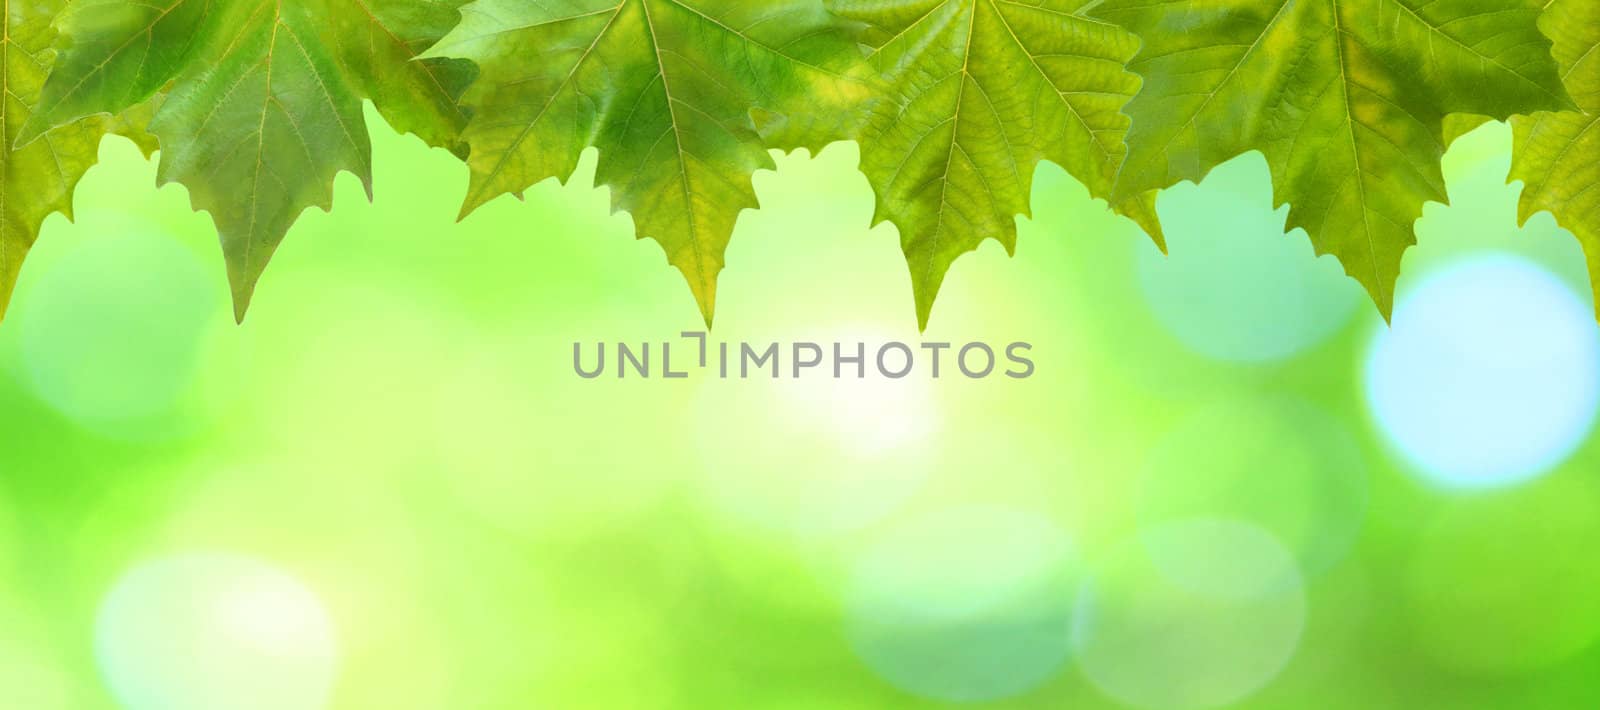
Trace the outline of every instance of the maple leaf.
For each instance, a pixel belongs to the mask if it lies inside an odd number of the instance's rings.
[[[1129,66],[1146,80],[1138,96],[1126,107],[1134,122],[1128,137],[1130,152],[1119,175],[1115,196],[1137,195],[1185,180],[1197,181],[1218,164],[1252,149],[1264,152],[1272,172],[1276,205],[1291,204],[1287,229],[1305,228],[1319,254],[1333,253],[1367,290],[1387,318],[1404,250],[1415,243],[1413,225],[1426,201],[1447,201],[1440,163],[1445,146],[1444,119],[1449,113],[1470,113],[1503,120],[1513,114],[1571,107],[1546,40],[1536,25],[1540,7],[1534,0],[1105,0],[1092,13],[1141,34],[1146,43]]]
[[[1077,14],[1087,0],[1048,0],[1026,3],[1003,0],[923,0],[919,1],[835,0],[829,9],[865,25],[864,41],[874,48],[869,59],[886,93],[872,106],[860,136],[863,168],[878,195],[875,222],[890,221],[900,229],[902,245],[910,267],[919,322],[925,328],[938,291],[952,262],[992,236],[1013,252],[1017,235],[1016,215],[1028,215],[1032,181],[1038,161],[1048,159],[1062,166],[1098,197],[1108,197],[1126,150],[1123,140],[1130,121],[1120,110],[1139,88],[1139,78],[1123,68],[1139,47],[1139,39],[1121,28]],[[1162,239],[1152,194],[1136,194],[1117,201],[1118,211],[1133,218],[1160,243]]]
[[[152,138],[142,130],[149,113],[149,105],[130,106],[122,115],[73,121],[37,136],[24,146],[15,141],[35,111],[39,92],[55,57],[52,47],[56,36],[50,22],[62,9],[62,0],[4,0],[3,32],[0,36],[0,72],[4,85],[4,96],[0,108],[0,125],[4,125],[0,145],[0,282],[0,317],[4,316],[26,255],[38,237],[42,221],[55,211],[72,218],[72,193],[77,183],[96,161],[101,138],[108,133],[121,133],[133,139],[147,155],[155,148]]]
[[[119,112],[171,86],[149,126],[163,146],[158,181],[184,183],[196,209],[210,212],[217,224],[232,287],[236,317],[242,319],[266,263],[300,213],[310,205],[330,209],[333,178],[342,170],[357,174],[371,196],[371,151],[360,103],[368,97],[391,124],[460,155],[467,149],[458,136],[468,117],[457,99],[473,75],[469,64],[444,60],[415,61],[418,53],[450,28],[459,2],[413,0],[79,0],[58,23],[71,42],[42,90],[38,115],[23,126],[20,142],[28,142],[50,127],[91,115]]]
[[[774,167],[768,148],[813,147],[850,137],[852,110],[865,91],[860,79],[847,76],[860,54],[817,0],[552,0],[534,3],[515,0],[479,0],[463,7],[463,21],[425,56],[461,57],[475,62],[481,74],[466,96],[477,112],[464,133],[471,147],[471,181],[462,216],[501,194],[518,194],[546,178],[569,179],[586,147],[599,149],[596,183],[611,186],[613,209],[631,212],[640,236],[655,239],[687,280],[708,324],[714,312],[716,280],[739,211],[758,206],[751,180],[754,171]]]
[[[1592,0],[1554,0],[1541,18],[1540,25],[1554,41],[1553,54],[1561,68],[1565,84],[1582,111],[1546,112],[1512,118],[1514,145],[1510,179],[1524,182],[1519,209],[1522,223],[1541,211],[1551,211],[1560,225],[1574,233],[1584,246],[1597,295],[1600,295],[1600,4]]]

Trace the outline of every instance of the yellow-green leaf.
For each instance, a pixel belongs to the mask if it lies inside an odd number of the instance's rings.
[[[332,181],[340,170],[355,172],[370,189],[370,146],[358,97],[339,70],[333,53],[316,39],[320,20],[301,5],[269,0],[231,3],[217,14],[214,38],[208,39],[177,83],[150,127],[164,147],[157,180],[162,183],[177,181],[188,187],[195,209],[210,212],[218,227],[232,287],[236,317],[242,320],[264,267],[297,217],[307,206],[331,207]]]
[[[238,317],[242,319],[266,263],[301,212],[309,206],[330,207],[334,175],[348,169],[370,186],[371,151],[362,113],[362,98],[370,99],[392,125],[463,156],[467,150],[460,134],[469,116],[458,100],[474,73],[469,63],[444,59],[420,60],[417,55],[454,25],[460,0],[77,0],[58,22],[71,42],[43,89],[39,114],[22,129],[24,143],[46,129],[90,115],[121,112],[169,85],[171,90],[149,123],[163,149],[159,180],[184,183],[196,208],[210,212],[218,227]]]
[[[5,89],[0,111],[3,139],[0,143],[0,271],[0,318],[8,305],[26,255],[36,241],[43,219],[58,211],[71,218],[73,188],[96,161],[101,138],[108,132],[121,132],[133,137],[147,153],[153,147],[142,127],[143,114],[135,110],[115,119],[104,117],[72,122],[41,134],[25,145],[18,146],[17,139],[36,108],[39,92],[54,59],[52,19],[62,11],[61,0],[0,0],[4,5],[3,32],[0,36],[0,71]]]
[[[1403,252],[1415,242],[1413,226],[1425,202],[1447,200],[1440,162],[1445,146],[1445,115],[1468,112],[1503,120],[1514,114],[1570,106],[1544,36],[1537,30],[1538,0],[1107,0],[1093,12],[1141,35],[1145,45],[1129,67],[1145,78],[1144,87],[1127,108],[1134,122],[1128,137],[1130,152],[1119,176],[1116,195],[1129,196],[1203,177],[1211,168],[1248,150],[1263,151],[1272,170],[1276,204],[1291,204],[1287,228],[1305,228],[1318,252],[1334,254],[1372,296],[1382,313],[1389,315]]]
[[[612,187],[613,208],[631,213],[640,236],[656,239],[687,280],[708,323],[714,310],[716,279],[739,211],[758,206],[750,178],[756,170],[774,166],[767,148],[812,147],[850,137],[852,110],[864,92],[859,80],[845,76],[860,55],[817,0],[544,0],[479,0],[464,7],[462,23],[426,55],[470,58],[481,73],[466,99],[477,112],[467,129],[472,177],[462,216],[501,194],[517,194],[546,178],[570,178],[581,152],[592,145],[600,151],[596,182]]]
[[[863,169],[877,193],[877,220],[897,225],[910,269],[919,322],[925,327],[940,286],[953,261],[991,237],[1014,250],[1017,214],[1028,215],[1032,179],[1039,160],[1056,161],[1098,197],[1109,197],[1116,170],[1123,160],[1128,119],[1120,110],[1139,87],[1139,79],[1123,67],[1140,46],[1136,37],[1119,27],[1078,14],[1086,0],[1044,0],[1025,3],[1003,0],[834,0],[829,8],[866,26],[864,41],[873,48],[869,61],[885,94],[872,105],[860,135]],[[1119,211],[1133,218],[1160,243],[1161,235],[1151,194],[1131,194],[1115,201]]]
[[[1520,203],[1520,220],[1525,221],[1541,211],[1552,211],[1559,224],[1574,233],[1582,243],[1589,258],[1591,276],[1600,295],[1600,3],[1593,0],[1553,0],[1539,24],[1554,41],[1554,55],[1561,68],[1566,86],[1582,111],[1545,112],[1513,119],[1514,147],[1511,178],[1525,183]]]

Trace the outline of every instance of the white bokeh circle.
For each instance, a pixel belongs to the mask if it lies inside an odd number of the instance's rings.
[[[1483,488],[1516,484],[1543,473],[1568,458],[1593,427],[1600,390],[1600,337],[1591,308],[1551,272],[1525,259],[1507,254],[1490,254],[1467,259],[1429,275],[1398,303],[1391,327],[1378,330],[1366,362],[1366,397],[1377,426],[1402,456],[1429,480],[1450,488]]]
[[[1050,521],[1035,514],[996,508],[961,508],[922,517],[891,530],[856,559],[846,594],[849,637],[857,653],[878,675],[907,693],[948,702],[977,702],[1012,697],[1034,689],[1056,675],[1069,658],[1073,601],[1078,581],[1076,554],[1065,533]]]
[[[868,369],[867,376],[833,378],[826,365],[800,378],[729,380],[712,379],[700,384],[696,404],[701,499],[720,516],[742,527],[806,541],[823,540],[856,531],[891,514],[924,485],[932,469],[930,442],[944,426],[934,391],[936,381],[918,377],[890,380]],[[870,348],[889,339],[869,336],[859,339]],[[751,432],[745,436],[729,437],[728,432]]]
[[[43,270],[30,283],[27,298],[20,301],[17,314],[23,379],[41,400],[79,424],[101,433],[138,438],[148,436],[143,422],[171,412],[193,385],[209,329],[221,321],[214,285],[197,257],[159,228],[90,214],[83,217],[104,235],[72,246],[42,263]]]
[[[1282,215],[1270,209],[1264,198],[1269,183],[1265,165],[1256,160],[1238,159],[1219,166],[1200,185],[1180,184],[1162,194],[1160,207],[1167,226],[1169,249],[1165,256],[1145,240],[1137,241],[1136,268],[1140,290],[1159,323],[1190,351],[1221,361],[1251,364],[1284,361],[1329,338],[1347,323],[1360,301],[1359,290],[1330,259],[1318,259],[1303,234],[1284,235]]]
[[[1232,704],[1260,690],[1284,668],[1297,649],[1306,618],[1306,599],[1296,560],[1273,536],[1255,525],[1223,519],[1199,518],[1168,523],[1142,532],[1105,559],[1085,585],[1074,616],[1073,645],[1085,677],[1100,691],[1124,704],[1151,710],[1199,710]]]
[[[333,624],[321,601],[302,583],[274,567],[252,558],[220,554],[186,554],[145,562],[123,575],[102,602],[95,624],[95,652],[101,672],[112,693],[127,710],[321,710],[327,706],[335,680],[338,654]]]

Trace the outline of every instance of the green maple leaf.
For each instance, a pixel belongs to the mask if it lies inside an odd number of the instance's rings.
[[[72,193],[77,183],[97,160],[98,146],[106,133],[121,133],[133,139],[148,154],[155,147],[152,138],[142,130],[150,109],[148,104],[133,107],[117,117],[102,117],[72,122],[42,134],[26,145],[16,145],[16,138],[34,113],[40,91],[55,56],[52,46],[56,36],[50,22],[61,11],[63,2],[56,0],[4,0],[3,32],[0,36],[0,70],[5,90],[0,112],[3,135],[0,144],[0,282],[0,317],[4,316],[26,254],[37,239],[42,221],[55,211],[72,218]]]
[[[863,168],[878,195],[875,222],[889,221],[897,225],[910,268],[919,321],[924,329],[940,286],[953,260],[992,237],[1014,251],[1017,214],[1028,215],[1032,180],[1038,161],[1048,159],[1062,166],[1098,197],[1108,197],[1126,150],[1123,140],[1130,121],[1120,110],[1139,87],[1139,78],[1123,68],[1139,47],[1139,39],[1118,27],[1079,15],[1088,0],[922,0],[918,1],[834,0],[829,9],[866,25],[865,42],[874,48],[869,59],[886,93],[872,106],[860,136]],[[1152,194],[1136,194],[1116,201],[1119,211],[1131,217],[1161,242]]]
[[[420,55],[452,29],[460,19],[459,9],[467,0],[319,0],[310,6],[321,9],[323,34],[359,94],[371,100],[388,123],[398,131],[416,134],[429,145],[446,148],[465,158],[468,147],[461,134],[470,117],[460,98],[477,73],[470,62],[439,58],[419,59]]]
[[[462,216],[501,194],[518,194],[546,178],[569,179],[583,150],[593,145],[600,152],[595,182],[612,187],[614,209],[632,213],[639,236],[656,239],[687,280],[709,324],[714,309],[716,280],[739,211],[758,206],[750,176],[774,165],[767,148],[813,147],[849,137],[851,110],[865,89],[846,73],[860,55],[817,0],[546,0],[479,0],[464,7],[461,24],[427,54],[474,60],[482,74],[466,97],[477,112],[464,133],[471,147],[471,183]]]
[[[43,89],[38,116],[23,127],[22,143],[52,126],[95,114],[119,112],[169,85],[171,89],[149,125],[163,147],[158,180],[185,184],[196,209],[209,211],[218,226],[238,318],[242,319],[265,265],[299,214],[309,206],[330,207],[335,174],[347,170],[360,177],[370,193],[371,150],[361,110],[362,98],[370,98],[389,122],[435,145],[465,154],[459,132],[469,118],[457,99],[473,75],[469,64],[444,60],[415,61],[418,54],[451,27],[459,2],[412,0],[79,0],[58,22],[71,42]]]
[[[1551,211],[1562,226],[1575,234],[1584,246],[1597,293],[1600,297],[1600,3],[1593,0],[1553,0],[1539,24],[1554,41],[1553,54],[1561,67],[1567,88],[1585,114],[1575,111],[1537,113],[1529,117],[1513,117],[1514,145],[1511,179],[1525,182],[1518,215],[1523,223],[1540,211]]]
[[[1135,195],[1187,180],[1197,181],[1218,164],[1249,150],[1262,150],[1272,171],[1276,204],[1291,203],[1287,229],[1305,228],[1319,254],[1333,253],[1388,316],[1403,252],[1415,242],[1413,225],[1426,201],[1447,201],[1440,163],[1445,146],[1444,119],[1449,113],[1471,113],[1503,120],[1514,114],[1571,106],[1537,21],[1540,0],[1106,0],[1093,13],[1140,34],[1146,43],[1129,67],[1145,78],[1144,87],[1127,109],[1133,119],[1129,152],[1114,194]]]

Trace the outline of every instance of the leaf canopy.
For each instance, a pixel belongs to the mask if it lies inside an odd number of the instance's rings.
[[[413,61],[452,24],[458,2],[409,0],[79,0],[58,22],[71,42],[43,88],[38,116],[22,128],[24,143],[50,127],[96,114],[119,112],[169,85],[171,90],[149,126],[162,143],[159,181],[184,183],[196,208],[210,212],[217,224],[233,290],[236,317],[242,319],[265,265],[299,214],[308,206],[331,207],[332,179],[341,171],[354,172],[370,188],[371,151],[360,103],[368,97],[394,126],[462,155],[466,149],[459,136],[468,116],[457,100],[473,76],[470,64],[445,60]]]
[[[1041,159],[1055,161],[1102,199],[1110,196],[1116,171],[1122,162],[1129,119],[1120,111],[1141,82],[1123,66],[1137,51],[1140,40],[1121,28],[1079,15],[1087,0],[1047,0],[1024,3],[1011,0],[833,0],[829,8],[864,25],[863,41],[874,48],[869,60],[884,94],[871,104],[861,133],[862,167],[877,193],[877,220],[896,224],[910,268],[919,322],[925,328],[938,291],[953,261],[992,236],[1013,252],[1017,235],[1016,215],[1027,215],[1034,172]],[[1133,218],[1160,243],[1162,238],[1151,194],[1132,194],[1116,201],[1118,211]]]
[[[1415,243],[1413,225],[1426,201],[1447,201],[1441,166],[1447,113],[1471,113],[1503,120],[1513,114],[1571,107],[1545,38],[1536,26],[1542,0],[1105,0],[1093,12],[1142,36],[1146,43],[1129,66],[1146,80],[1141,93],[1127,106],[1134,123],[1128,138],[1130,149],[1114,194],[1125,197],[1203,177],[1218,164],[1252,149],[1264,152],[1272,172],[1276,204],[1291,204],[1287,229],[1305,228],[1319,254],[1332,253],[1368,291],[1385,317],[1392,311],[1394,287],[1404,250]]]
[[[768,148],[811,148],[850,137],[851,109],[865,92],[861,79],[847,75],[860,56],[819,0],[545,0],[479,0],[464,7],[462,23],[426,55],[470,58],[482,73],[466,97],[477,113],[466,129],[472,177],[462,216],[497,196],[518,193],[547,178],[569,179],[586,147],[599,149],[596,183],[612,187],[614,209],[631,212],[640,236],[656,239],[687,280],[709,324],[714,310],[716,282],[739,211],[758,206],[751,179],[754,171],[774,167]]]
[[[1539,24],[1554,41],[1554,56],[1560,65],[1566,86],[1582,111],[1547,112],[1513,118],[1514,144],[1511,178],[1525,183],[1520,203],[1520,219],[1524,222],[1541,211],[1551,211],[1559,223],[1578,237],[1588,254],[1591,276],[1600,295],[1600,4],[1591,0],[1553,0]]]
[[[40,90],[55,58],[52,48],[56,36],[50,22],[62,11],[63,0],[0,0],[5,5],[0,37],[0,74],[6,87],[0,109],[0,125],[4,125],[0,145],[0,263],[0,318],[5,314],[25,257],[37,238],[41,224],[52,213],[59,212],[72,218],[72,190],[97,159],[101,138],[109,132],[123,133],[136,141],[148,156],[154,143],[142,128],[148,117],[148,106],[131,107],[123,116],[74,121],[40,135],[24,146],[16,141],[36,110]]]
[[[1600,273],[1600,6],[1591,0],[537,0],[0,0],[5,3],[3,140],[0,150],[0,310],[47,214],[71,211],[71,194],[107,132],[124,133],[149,153],[162,146],[159,182],[180,182],[217,224],[239,319],[281,240],[306,207],[331,208],[333,181],[341,171],[356,174],[371,195],[372,152],[361,110],[368,99],[389,123],[467,161],[472,179],[460,214],[549,178],[569,180],[584,150],[598,149],[597,180],[685,277],[709,325],[726,249],[741,210],[759,206],[751,176],[774,165],[769,152],[855,139],[877,200],[875,220],[898,226],[923,328],[951,264],[992,236],[1012,252],[1039,161],[1052,160],[1163,244],[1154,194],[1247,151],[1261,150],[1272,170],[1276,203],[1291,205],[1286,229],[1305,228],[1319,254],[1334,254],[1388,316],[1401,261],[1425,202],[1447,200],[1439,159],[1448,144],[1485,121],[1510,119],[1517,130],[1512,177],[1525,181],[1521,218],[1546,210],[1580,237]]]

